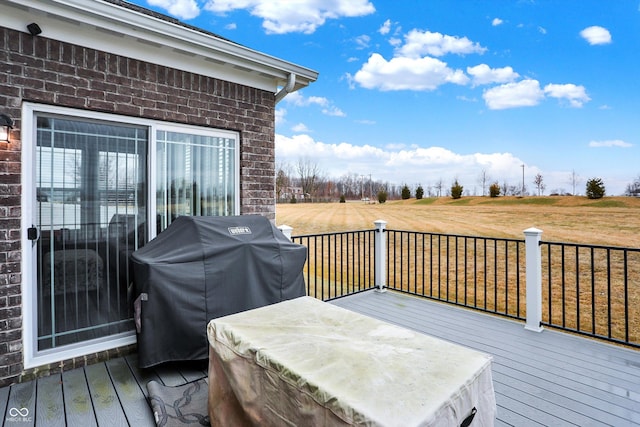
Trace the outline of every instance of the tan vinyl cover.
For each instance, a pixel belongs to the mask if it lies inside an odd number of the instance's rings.
[[[212,425],[305,426],[361,425],[366,426],[459,426],[475,406],[477,413],[471,426],[493,426],[496,409],[491,373],[491,359],[488,355],[346,310],[310,297],[302,297],[272,305],[212,320],[207,326],[210,346],[209,389],[209,413]]]

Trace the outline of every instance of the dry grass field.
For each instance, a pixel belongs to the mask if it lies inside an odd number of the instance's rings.
[[[392,275],[386,282],[389,287],[475,307],[493,312],[517,316],[525,315],[524,247],[515,243],[491,239],[524,239],[523,230],[533,227],[543,230],[542,241],[633,248],[640,248],[640,199],[624,197],[589,200],[583,197],[508,197],[493,199],[486,197],[469,197],[456,200],[448,198],[396,201],[378,204],[359,202],[311,204],[278,204],[276,212],[276,224],[293,226],[295,236],[374,229],[374,220],[382,219],[388,222],[387,229],[416,232],[485,237],[490,239],[467,239],[451,237],[431,237],[426,241],[416,237],[417,233],[407,233],[405,240],[389,245]],[[626,342],[640,344],[640,250],[627,251],[557,245],[543,246],[543,321],[575,330],[584,331]],[[310,249],[305,279],[313,292],[327,298],[357,289],[371,281],[371,239],[364,234],[329,243],[328,239],[307,238],[302,242]]]
[[[543,231],[542,239],[546,241],[619,246],[640,248],[640,198],[622,197],[608,197],[597,200],[590,200],[584,197],[513,197],[466,197],[456,200],[446,197],[434,199],[391,201],[384,204],[369,204],[362,202],[305,204],[278,204],[276,210],[276,224],[285,224],[294,228],[293,235],[370,229],[374,228],[373,221],[380,219],[388,221],[388,229],[520,239],[525,238],[522,231],[533,226]]]

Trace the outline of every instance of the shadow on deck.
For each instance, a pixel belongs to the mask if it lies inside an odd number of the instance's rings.
[[[379,293],[371,291],[331,301],[335,305],[487,353],[493,356],[492,370],[498,410],[496,425],[503,426],[640,425],[640,352],[551,330],[538,333],[524,330],[525,324],[465,309],[393,292]],[[0,389],[0,412],[3,425],[21,425],[52,426],[56,425],[111,426],[115,425],[154,426],[155,422],[147,399],[146,382],[155,380],[167,385],[180,385],[206,376],[206,362],[164,365],[155,369],[139,370],[136,355],[105,362]],[[28,408],[27,424],[17,412],[11,408]]]

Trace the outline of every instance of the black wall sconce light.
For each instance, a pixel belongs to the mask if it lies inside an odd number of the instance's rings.
[[[13,123],[12,119],[8,116],[4,114],[0,113],[0,142],[9,142],[10,131],[13,127]]]
[[[32,36],[36,36],[42,33],[42,30],[37,23],[32,23],[27,25],[27,28],[29,32]]]

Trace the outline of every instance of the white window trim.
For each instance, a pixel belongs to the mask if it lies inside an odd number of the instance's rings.
[[[148,160],[147,176],[149,193],[147,197],[148,203],[148,224],[155,224],[156,200],[155,194],[156,184],[156,134],[158,130],[214,136],[235,139],[237,144],[234,157],[235,165],[234,177],[235,185],[234,215],[238,215],[240,210],[240,153],[241,145],[239,132],[165,122],[154,120],[47,105],[25,102],[22,106],[21,135],[22,152],[21,165],[22,206],[21,225],[22,256],[23,342],[23,362],[26,369],[133,344],[137,341],[134,331],[114,335],[98,339],[42,351],[37,351],[37,317],[37,294],[33,285],[37,279],[35,245],[27,238],[27,229],[34,224],[36,199],[35,190],[36,173],[33,167],[36,156],[36,130],[34,118],[36,113],[56,114],[73,117],[144,126],[149,127],[149,145],[147,150]],[[156,236],[156,227],[148,227],[150,239]]]

